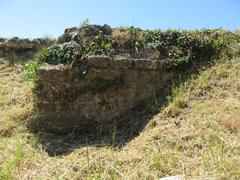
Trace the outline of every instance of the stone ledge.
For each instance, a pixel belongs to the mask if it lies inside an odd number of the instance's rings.
[[[112,120],[122,116],[159,94],[163,93],[165,88],[169,83],[175,74],[171,72],[166,71],[164,66],[165,60],[154,61],[146,59],[115,59],[105,56],[93,56],[85,61],[75,61],[69,65],[50,65],[46,64],[39,68],[37,72],[38,86],[36,86],[34,99],[35,117],[28,120],[28,126],[39,130],[43,129],[62,128],[84,128],[92,124],[98,124],[111,123]]]
[[[164,69],[164,64],[166,63],[167,59],[163,60],[158,60],[140,59],[129,59],[125,58],[117,59],[113,59],[107,56],[91,56],[87,59],[89,60],[81,61],[75,61],[72,66],[64,66],[63,64],[55,65],[49,65],[47,64],[43,66],[38,69],[38,73],[39,75],[45,71],[47,71],[51,73],[59,71],[63,71],[72,69],[68,67],[81,67],[92,68],[90,67],[101,69],[131,69],[152,70],[160,70]]]

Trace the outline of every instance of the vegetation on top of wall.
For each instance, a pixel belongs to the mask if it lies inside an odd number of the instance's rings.
[[[56,44],[47,48],[45,48],[39,53],[35,57],[39,63],[46,63],[44,62],[51,64],[58,64],[62,63],[64,64],[72,62],[73,60],[78,58],[81,57],[81,46],[75,42],[74,41],[70,41],[72,42],[69,42],[61,44]]]
[[[89,18],[86,18],[81,22],[80,27],[88,26],[89,24]]]
[[[208,30],[210,29],[188,31],[178,30],[169,30],[165,31],[157,30],[142,30],[138,28],[132,27],[117,28],[113,29],[106,25],[102,26],[87,24],[78,28],[72,28],[65,30],[64,36],[61,36],[56,44],[48,48],[44,49],[41,53],[36,56],[37,61],[52,64],[57,64],[61,63],[65,64],[70,63],[75,60],[82,60],[91,55],[123,56],[134,58],[147,58],[155,60],[158,59],[168,59],[168,68],[179,68],[184,67],[188,64],[195,62],[214,59],[222,53],[227,48],[230,43],[236,42],[240,42],[240,36],[234,33],[221,29]],[[155,53],[154,57],[150,56]]]

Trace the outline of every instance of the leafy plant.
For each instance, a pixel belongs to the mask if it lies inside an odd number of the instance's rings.
[[[165,31],[155,30],[142,30],[133,26],[114,29],[112,35],[105,35],[100,29],[98,35],[86,37],[81,35],[81,33],[71,34],[64,43],[55,45],[44,50],[37,55],[38,62],[45,62],[51,64],[57,64],[61,63],[65,64],[70,63],[77,58],[84,59],[90,55],[126,55],[132,56],[139,55],[145,49],[150,49],[156,51],[159,57],[160,58],[169,59],[168,66],[169,69],[180,69],[195,62],[214,59],[224,53],[227,54],[229,45],[233,40],[238,42],[240,41],[240,37],[235,34],[222,29],[216,29],[212,30],[206,29],[199,31],[198,30],[192,31],[170,30]],[[83,27],[88,25],[88,18],[82,24]]]
[[[71,42],[60,44],[56,44],[50,47],[45,49],[39,53],[36,57],[36,61],[39,63],[47,63],[52,64],[69,63],[76,59],[81,57],[81,49],[80,45],[75,42],[71,41]]]
[[[88,26],[90,21],[89,22],[89,18],[85,18],[82,22],[80,26],[80,27],[84,27]]]
[[[28,65],[27,64],[24,68],[25,74],[25,79],[30,81],[35,79],[36,75],[37,69],[39,66],[39,64],[33,63]]]
[[[111,51],[113,47],[112,46],[112,38],[109,36],[105,36],[100,34],[100,35],[95,36],[95,37],[92,42],[88,43],[86,43],[83,47],[83,54],[82,59],[88,56],[88,55],[99,54],[110,54]]]
[[[188,58],[186,57],[178,57],[180,58],[173,59],[170,61],[169,62],[167,67],[172,69],[173,68],[180,68],[180,66],[183,66],[190,63],[192,61]]]

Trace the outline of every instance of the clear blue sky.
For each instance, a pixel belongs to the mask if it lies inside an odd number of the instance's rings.
[[[187,29],[216,28],[221,27],[233,30],[240,27],[240,0],[0,0],[0,37],[10,37],[14,36],[34,38],[36,37],[49,36],[56,37],[62,34],[65,28],[79,25],[85,18],[89,18],[91,23],[98,24],[108,24],[114,27],[118,26],[131,25],[137,26],[146,29],[160,28],[163,29],[171,28],[182,29]]]

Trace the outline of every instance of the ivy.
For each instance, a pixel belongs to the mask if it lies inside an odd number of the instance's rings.
[[[68,34],[68,38],[65,41],[45,49],[36,56],[37,61],[41,63],[58,64],[60,63],[67,64],[77,59],[84,59],[91,55],[107,55],[111,56],[120,55],[130,55],[138,54],[139,51],[149,48],[158,51],[160,55],[168,59],[169,59],[168,66],[170,68],[177,68],[181,66],[185,66],[198,61],[209,60],[216,56],[220,55],[223,49],[226,49],[233,40],[239,42],[240,42],[240,37],[230,32],[220,29],[211,30],[205,29],[200,31],[196,30],[192,31],[170,30],[165,31],[157,30],[142,30],[132,26],[130,27],[125,27],[118,30],[119,35],[117,38],[110,34],[106,35],[99,31],[99,35],[85,37],[78,33]],[[88,24],[87,24],[83,26],[87,28]]]
[[[36,60],[39,63],[41,63],[57,64],[64,63],[62,64],[70,63],[74,60],[78,58],[81,58],[81,49],[80,45],[74,42],[74,41],[70,41],[72,42],[64,43],[59,45],[57,44],[50,47],[43,49],[38,55],[37,53]]]

